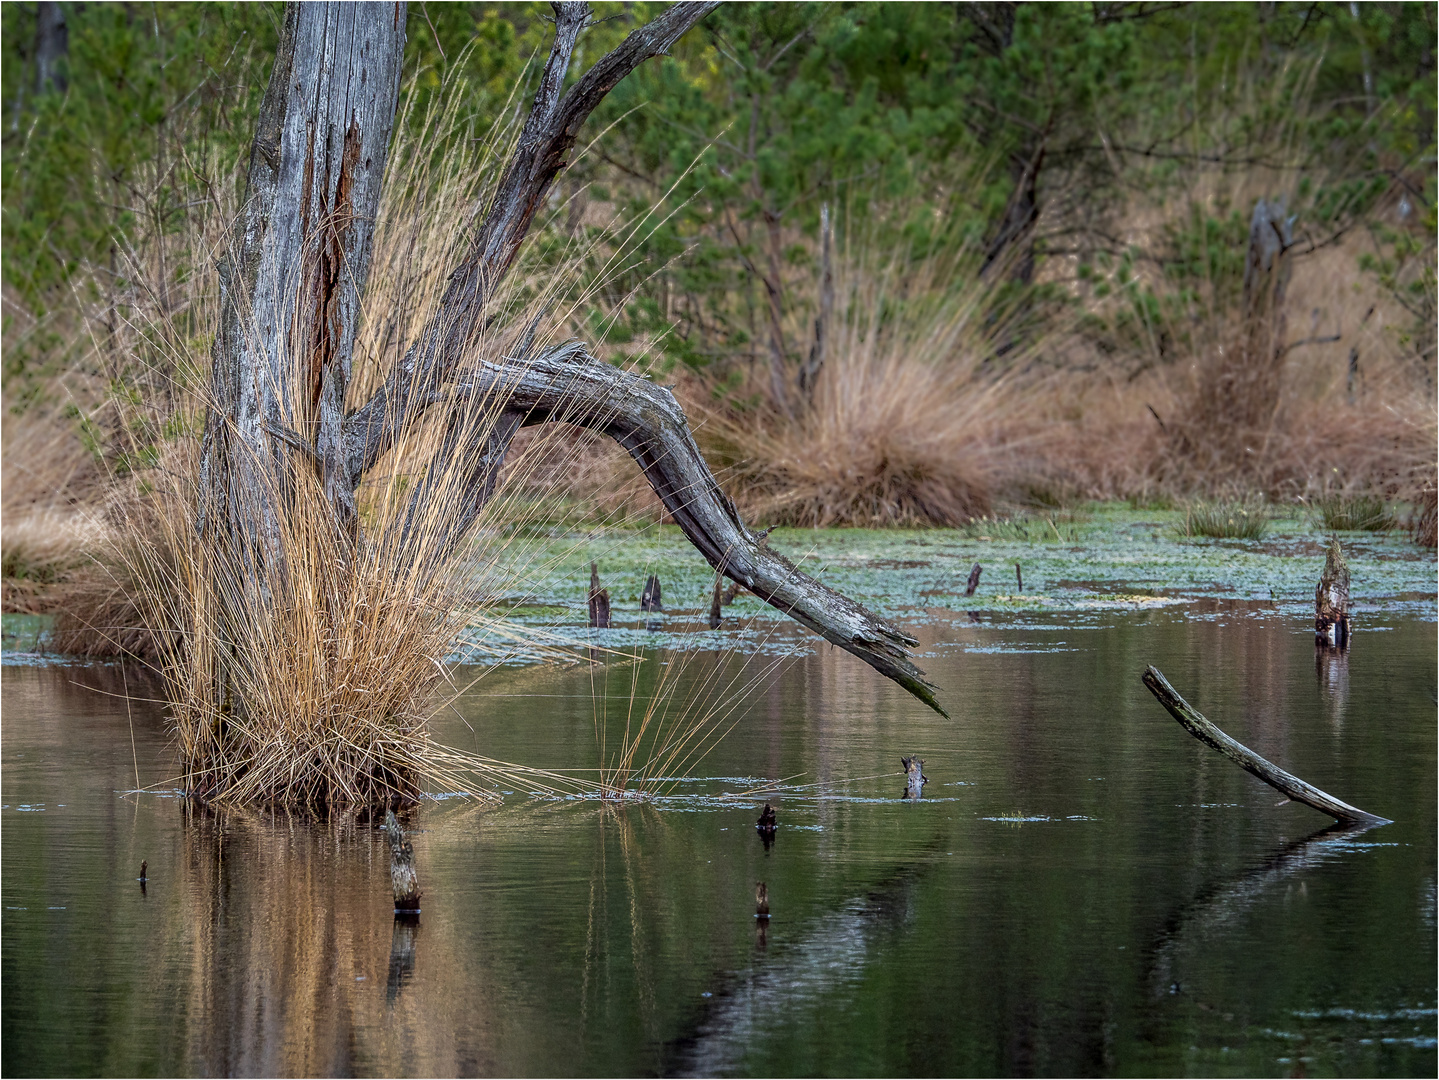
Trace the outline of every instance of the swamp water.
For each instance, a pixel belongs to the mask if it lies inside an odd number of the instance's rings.
[[[598,764],[597,724],[612,755],[629,716],[662,691],[678,705],[730,702],[734,729],[642,803],[535,797],[513,788],[498,807],[436,792],[411,820],[424,900],[418,925],[394,920],[384,837],[362,820],[323,824],[260,812],[202,813],[172,794],[130,793],[173,767],[161,716],[120,668],[9,664],[3,674],[3,909],[3,1063],[6,1074],[828,1074],[1433,1075],[1436,1068],[1436,652],[1433,555],[1395,540],[1354,538],[1357,639],[1347,659],[1315,655],[1310,619],[1321,544],[1298,534],[1259,544],[1161,544],[1136,519],[1073,545],[998,544],[949,533],[896,534],[875,549],[859,534],[822,536],[826,578],[907,622],[952,719],[938,717],[844,654],[739,603],[739,629],[689,632],[673,610],[658,633],[646,632],[624,591],[658,565],[672,606],[695,608],[710,579],[663,535],[640,565],[605,564],[625,626],[590,638],[596,646],[649,649],[573,667],[455,667],[459,698],[434,721],[439,740],[500,759],[568,770]],[[1394,823],[1359,834],[1322,831],[1327,821],[1241,772],[1176,726],[1138,680],[1149,662],[1228,733],[1305,779]],[[516,598],[516,618],[567,629],[589,573],[586,551]],[[924,758],[924,798],[906,801],[899,757]],[[766,798],[778,808],[779,832],[768,849],[752,826]],[[991,568],[976,597],[961,596],[971,558]],[[772,919],[754,918],[756,881],[767,882]],[[1023,560],[1026,592],[995,580]]]

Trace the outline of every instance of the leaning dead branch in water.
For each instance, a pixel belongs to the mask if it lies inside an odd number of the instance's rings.
[[[1316,589],[1316,643],[1343,648],[1347,647],[1350,634],[1349,606],[1351,576],[1337,538],[1332,540],[1327,553],[1325,565]]]
[[[1177,721],[1196,738],[1210,746],[1251,774],[1285,794],[1290,800],[1302,803],[1345,823],[1369,825],[1386,824],[1388,820],[1359,809],[1336,798],[1281,769],[1229,736],[1186,702],[1157,668],[1149,665],[1142,677],[1143,682]]]

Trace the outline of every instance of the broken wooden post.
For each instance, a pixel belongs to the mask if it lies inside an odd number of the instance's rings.
[[[1315,622],[1316,644],[1326,645],[1342,649],[1347,647],[1350,635],[1349,602],[1350,574],[1337,538],[1331,541],[1322,575],[1316,588],[1316,618]]]
[[[756,911],[756,919],[767,920],[770,916],[770,910],[766,882],[757,882],[755,891]]]
[[[740,590],[739,584],[731,581],[724,591],[721,598],[721,602],[723,606],[731,605],[735,600]]]
[[[714,580],[711,603],[708,619],[709,629],[718,629],[721,623],[722,593],[722,577],[717,574]]]
[[[641,609],[646,612],[663,612],[661,586],[657,575],[651,574],[647,579],[641,597]]]
[[[1022,593],[1023,589],[1021,567],[1019,563],[1015,564],[1017,587],[1017,591]]]
[[[588,597],[589,628],[609,628],[611,623],[610,612],[610,601],[608,591],[601,588],[597,570],[597,563],[591,562],[591,579]]]
[[[965,595],[970,596],[974,594],[978,586],[982,568],[980,564],[976,562],[973,566],[969,574],[966,587]]]
[[[902,764],[906,771],[906,790],[902,798],[916,800],[922,798],[922,786],[929,781],[923,774],[924,761],[916,757],[901,757]]]
[[[397,915],[418,914],[421,896],[416,873],[412,843],[404,834],[393,811],[386,810],[385,829],[391,851],[391,874],[395,911]]]
[[[1351,806],[1279,768],[1229,736],[1186,702],[1174,689],[1160,671],[1151,665],[1142,676],[1143,682],[1177,721],[1196,738],[1210,746],[1245,770],[1286,795],[1290,800],[1303,803],[1346,824],[1387,824],[1388,820]]]

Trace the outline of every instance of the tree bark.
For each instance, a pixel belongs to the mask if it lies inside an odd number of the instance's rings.
[[[1349,644],[1350,628],[1349,608],[1351,576],[1337,539],[1333,538],[1316,591],[1316,643],[1343,649]]]
[[[354,492],[343,451],[343,407],[399,85],[405,35],[404,3],[288,4],[272,76],[261,108],[242,209],[220,267],[222,316],[213,355],[210,403],[202,448],[199,530],[219,543],[229,542],[256,580],[283,580],[280,522],[297,471],[313,470],[322,483],[340,533],[355,536]]]

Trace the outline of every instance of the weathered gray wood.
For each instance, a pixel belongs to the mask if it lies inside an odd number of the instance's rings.
[[[405,835],[393,811],[386,810],[385,829],[391,855],[391,876],[395,911],[402,913],[418,912],[422,895],[419,888],[412,843]]]
[[[472,346],[494,295],[590,112],[639,62],[663,53],[717,3],[678,3],[635,32],[564,91],[575,44],[590,15],[584,3],[556,3],[555,37],[529,119],[465,259],[451,276],[437,313],[369,402],[341,422],[338,411],[348,382],[358,311],[397,91],[404,36],[403,4],[290,4],[255,137],[246,198],[221,270],[222,319],[213,354],[212,399],[202,451],[199,527],[217,549],[239,550],[249,583],[281,580],[280,531],[287,487],[300,469],[315,469],[332,501],[338,530],[356,539],[353,493],[363,474],[435,406],[449,410],[437,468],[461,459],[469,470],[464,512],[449,516],[447,537],[428,551],[457,545],[490,497],[513,435],[521,425],[563,420],[605,433],[626,447],[686,534],[716,570],[884,673],[941,713],[932,690],[906,652],[914,639],[799,571],[746,527],[706,466],[671,393],[593,359],[576,343],[499,364],[477,359]],[[413,522],[421,520],[427,480],[399,524],[372,542],[407,547]]]
[[[554,421],[569,423],[609,435],[630,453],[674,520],[709,563],[723,575],[875,668],[944,716],[931,686],[906,651],[918,642],[868,610],[803,573],[774,549],[772,541],[751,531],[719,487],[689,431],[686,416],[669,390],[592,357],[582,342],[570,342],[550,349],[523,365],[481,362],[456,387],[456,393],[482,409],[499,400],[526,425]]]
[[[1350,622],[1349,613],[1351,576],[1337,538],[1332,540],[1326,556],[1326,562],[1316,589],[1316,611],[1315,630],[1317,643],[1342,648],[1347,647],[1350,635]]]
[[[240,215],[220,264],[221,324],[213,350],[211,395],[202,450],[199,526],[225,535],[254,562],[268,564],[280,560],[279,525],[291,470],[316,469],[335,511],[337,527],[352,534],[356,524],[353,490],[343,452],[343,406],[397,98],[405,37],[404,3],[296,3],[287,6],[274,68],[260,112]]]
[[[1293,217],[1287,215],[1284,200],[1269,201],[1262,198],[1257,201],[1252,215],[1243,284],[1243,291],[1250,365],[1269,367],[1282,360],[1285,349],[1287,320],[1285,309],[1287,286],[1293,269],[1289,253],[1293,245]]]
[[[1352,806],[1336,798],[1281,769],[1229,736],[1190,705],[1182,698],[1158,669],[1149,665],[1141,679],[1160,702],[1189,733],[1238,765],[1243,769],[1286,795],[1291,800],[1305,804],[1342,822],[1354,824],[1380,824],[1388,821]]]

